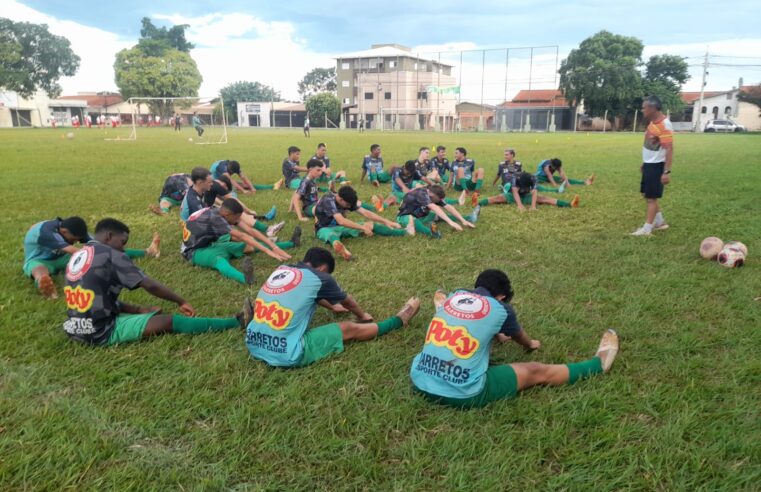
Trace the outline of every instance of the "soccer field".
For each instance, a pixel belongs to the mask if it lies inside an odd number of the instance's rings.
[[[105,142],[102,130],[81,130],[70,140],[61,137],[69,130],[0,131],[0,165],[6,178],[0,234],[0,486],[4,490],[116,489],[419,490],[757,490],[761,481],[761,300],[761,212],[758,171],[761,135],[676,135],[673,177],[662,204],[671,228],[647,238],[628,236],[644,220],[644,204],[638,193],[642,134],[501,134],[365,133],[313,130],[309,140],[299,130],[259,131],[231,130],[228,145],[197,145],[168,129],[140,130],[135,142]],[[21,272],[23,236],[31,224],[58,216],[81,215],[92,229],[100,218],[117,217],[131,227],[130,247],[147,247],[154,229],[162,234],[162,257],[135,261],[142,269],[186,297],[202,317],[236,313],[247,289],[215,272],[191,266],[180,255],[181,230],[176,208],[168,218],[149,214],[167,175],[223,159],[236,159],[256,184],[276,181],[288,145],[300,146],[304,163],[319,142],[326,142],[334,171],[344,169],[357,185],[361,161],[372,143],[381,143],[386,166],[416,157],[419,146],[447,145],[450,159],[456,146],[464,146],[486,173],[484,197],[498,192],[490,186],[504,147],[514,147],[525,168],[533,172],[539,160],[558,156],[570,178],[598,174],[592,187],[571,187],[563,196],[581,195],[581,207],[521,213],[513,206],[486,206],[475,230],[457,233],[444,226],[442,239],[371,237],[346,241],[357,261],[338,263],[334,277],[378,320],[394,313],[410,295],[420,295],[424,306],[411,325],[373,342],[348,345],[344,354],[300,370],[274,370],[251,360],[239,330],[195,336],[170,336],[112,348],[91,348],[70,343],[60,326],[67,312],[63,300],[44,301]],[[471,288],[478,272],[486,268],[502,268],[511,276],[519,320],[528,333],[543,343],[541,350],[526,355],[516,344],[494,345],[492,363],[577,361],[591,357],[605,328],[616,328],[623,347],[611,372],[570,386],[531,389],[517,398],[466,412],[433,405],[412,393],[408,374],[412,358],[422,347],[435,289]],[[746,267],[729,271],[698,256],[700,240],[711,235],[744,242],[750,250]],[[242,197],[248,206],[262,213],[275,203],[287,237],[298,221],[285,213],[291,192],[280,190]],[[256,254],[253,296],[277,262]],[[175,306],[140,292],[124,292],[123,300],[175,310]],[[317,243],[308,225],[296,258]],[[368,200],[375,189],[365,183],[356,187],[361,199]],[[338,318],[321,309],[313,323],[322,324]]]

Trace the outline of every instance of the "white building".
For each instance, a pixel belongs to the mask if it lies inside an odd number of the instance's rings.
[[[307,113],[304,104],[285,102],[238,102],[237,107],[238,127],[259,127],[263,128],[280,127],[303,127]]]
[[[706,92],[701,106],[698,93],[683,93],[682,97],[686,104],[692,104],[685,113],[691,117],[692,126],[696,125],[698,131],[703,132],[707,122],[716,119],[727,119],[744,126],[749,131],[761,131],[761,117],[758,106],[750,103],[739,101],[738,95],[741,90],[749,90],[751,86],[740,86],[729,91],[717,92]]]
[[[78,116],[81,122],[86,110],[87,102],[83,100],[50,99],[44,92],[39,91],[29,98],[24,98],[12,91],[0,91],[0,128],[21,127],[51,127],[54,121],[56,126],[70,126],[72,116]]]

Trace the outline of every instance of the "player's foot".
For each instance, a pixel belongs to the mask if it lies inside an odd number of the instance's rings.
[[[243,273],[246,285],[251,286],[254,282],[255,278],[254,274],[253,263],[250,257],[246,256],[244,259],[242,269],[242,273]]]
[[[595,356],[600,358],[603,371],[605,374],[609,371],[618,353],[620,345],[619,338],[615,330],[609,328],[603,335],[599,346]]]
[[[471,196],[471,205],[472,207],[476,207],[478,206],[478,202],[480,197],[480,193],[478,192],[473,192],[473,194]]]
[[[286,222],[282,221],[278,223],[268,227],[266,231],[266,235],[269,237],[274,237],[285,225],[285,223]]]
[[[274,183],[273,188],[275,190],[280,190],[284,183],[284,178],[280,178],[279,180]]]
[[[164,216],[168,214],[165,212],[160,208],[160,206],[154,203],[155,204],[150,204],[148,208],[153,213],[160,216]]]
[[[351,185],[352,182],[347,180],[344,180],[339,182],[339,188],[344,186]]]
[[[586,185],[592,185],[594,182],[596,178],[596,176],[597,175],[593,174],[586,180]]]
[[[336,193],[335,181],[333,180],[332,179],[329,183],[329,191],[333,193]]]
[[[273,205],[269,211],[265,214],[263,218],[268,221],[274,220],[277,211],[276,206]]]
[[[37,283],[38,289],[43,297],[50,299],[57,299],[58,297],[55,284],[51,276],[45,275],[40,277]]]
[[[349,251],[341,241],[335,241],[332,245],[336,253],[342,257],[345,261],[351,261],[353,257]]]
[[[246,297],[244,300],[241,312],[236,316],[242,329],[246,329],[248,325],[251,321],[253,319],[254,309],[252,301],[250,297]]]
[[[371,202],[375,208],[377,212],[383,212],[384,210],[384,206],[383,199],[377,195],[373,195],[371,198]]]
[[[558,193],[564,193],[565,189],[568,184],[568,182],[567,181],[563,181],[559,187],[558,189]]]
[[[434,239],[441,239],[441,234],[439,230],[438,225],[434,222],[430,224],[431,236]]]
[[[652,235],[652,231],[644,226],[631,233],[632,236],[650,236]]]
[[[377,188],[377,187],[381,186],[380,185],[379,181],[375,180],[373,182],[372,180],[372,185]]]
[[[160,257],[160,236],[158,232],[154,232],[151,243],[145,251],[147,257],[156,258]]]
[[[458,200],[459,205],[464,205],[466,200],[467,195],[467,191],[463,190]]]
[[[580,198],[579,195],[575,195],[570,204],[572,208],[576,208],[578,207],[580,202]]]
[[[414,218],[410,216],[408,222],[408,223],[405,227],[405,229],[408,235],[413,236],[415,235],[415,227]]]
[[[654,223],[653,229],[656,230],[665,230],[669,228],[671,226],[664,221],[665,222],[658,223]]]
[[[434,293],[433,300],[433,302],[435,307],[437,310],[443,307],[444,304],[447,298],[447,294],[443,290],[439,289]]]
[[[298,224],[294,229],[291,239],[291,242],[293,242],[295,246],[295,247],[299,247],[301,244],[301,238],[302,230],[301,228]]]
[[[472,223],[476,223],[478,220],[480,214],[481,208],[481,207],[477,205],[470,215],[466,217],[466,221],[467,220]]]
[[[397,313],[397,317],[399,317],[402,321],[404,326],[408,325],[409,321],[417,314],[420,308],[420,301],[418,297],[413,297],[408,299],[402,309]]]

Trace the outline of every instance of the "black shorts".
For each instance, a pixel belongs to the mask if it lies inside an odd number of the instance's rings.
[[[640,189],[645,198],[656,199],[663,197],[664,186],[661,179],[664,169],[665,163],[661,162],[662,163],[647,163],[643,164],[643,168]]]

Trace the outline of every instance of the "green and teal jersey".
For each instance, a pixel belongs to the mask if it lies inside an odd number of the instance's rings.
[[[475,161],[472,159],[467,159],[467,158],[462,161],[453,160],[451,164],[451,169],[456,178],[459,169],[462,168],[464,169],[464,173],[463,177],[467,179],[471,179],[475,168]]]
[[[546,177],[545,168],[549,166],[550,174],[554,174],[557,170],[553,169],[551,165],[551,161],[548,159],[542,161],[538,164],[537,169],[535,176],[540,177]]]
[[[410,371],[412,382],[415,387],[429,394],[451,398],[468,398],[480,393],[484,386],[486,373],[489,367],[490,348],[495,336],[499,333],[514,337],[521,330],[512,307],[492,297],[486,289],[478,288],[472,291],[466,290],[458,290],[450,294],[443,306],[437,310],[428,328],[423,349],[414,359]]]
[[[59,232],[61,221],[60,217],[52,220],[44,221],[34,224],[27,232],[24,239],[24,264],[37,260],[55,260],[67,254],[62,249],[70,245]]]
[[[283,367],[292,367],[298,364],[304,352],[304,336],[320,300],[324,299],[333,304],[341,303],[347,296],[330,274],[314,269],[305,263],[298,263],[294,265],[282,265],[271,274],[260,290],[254,304],[254,317],[247,327],[246,344],[252,357],[263,361],[272,366]]]

